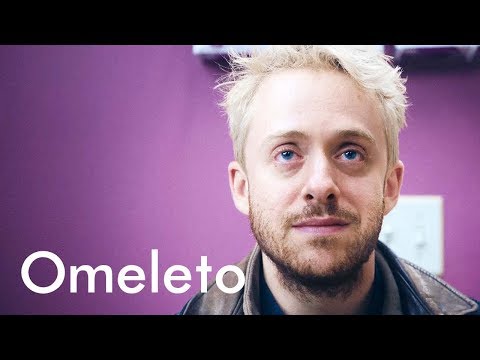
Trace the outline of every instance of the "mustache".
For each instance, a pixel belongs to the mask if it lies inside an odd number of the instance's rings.
[[[305,206],[301,212],[297,214],[292,214],[287,216],[284,223],[286,224],[288,229],[295,223],[306,220],[313,217],[323,217],[327,216],[336,217],[344,220],[350,223],[356,224],[360,222],[359,218],[356,214],[349,211],[345,209],[339,208],[336,203],[330,203],[326,205],[320,204],[309,205]]]

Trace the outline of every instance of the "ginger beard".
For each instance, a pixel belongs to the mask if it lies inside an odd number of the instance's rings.
[[[378,201],[372,203],[363,228],[361,218],[355,213],[342,209],[334,202],[324,205],[306,206],[300,214],[286,214],[279,224],[269,214],[268,210],[262,207],[249,197],[250,210],[249,215],[251,229],[262,252],[269,257],[276,267],[282,284],[292,292],[298,295],[308,299],[309,295],[331,297],[347,297],[352,291],[359,280],[362,271],[362,267],[368,260],[376,246],[383,222],[384,206],[383,196],[377,196]],[[314,216],[334,216],[348,221],[350,229],[339,234],[322,236],[311,235],[306,239],[297,239],[292,226],[295,222],[307,219]],[[334,255],[334,260],[324,264],[322,257],[327,253],[330,260]]]

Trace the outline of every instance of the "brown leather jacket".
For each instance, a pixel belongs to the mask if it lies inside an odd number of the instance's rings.
[[[383,243],[379,242],[376,251],[376,258],[384,279],[384,297],[383,314],[394,315],[462,315],[467,314],[480,315],[479,303],[456,290],[439,278],[411,263],[398,257]],[[245,273],[245,285],[242,290],[234,294],[226,294],[217,287],[214,281],[210,283],[206,293],[198,293],[188,301],[179,313],[181,315],[260,315],[259,281],[261,261],[260,251],[257,244],[252,252],[236,265]],[[224,275],[224,282],[226,286],[233,287],[237,281],[236,275],[229,272]]]

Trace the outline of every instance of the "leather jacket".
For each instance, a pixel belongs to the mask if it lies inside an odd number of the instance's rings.
[[[384,280],[384,303],[382,313],[386,315],[466,315],[480,315],[479,302],[461,293],[438,277],[405,260],[398,257],[384,244],[379,241],[376,249],[375,256],[376,261],[380,267]],[[199,292],[189,300],[178,314],[183,315],[260,315],[259,276],[261,276],[261,253],[257,244],[248,256],[236,265],[245,273],[245,285],[239,292],[232,294],[226,294],[218,288],[214,280],[210,283],[206,293]],[[225,286],[230,287],[236,286],[237,276],[228,271],[223,278]]]

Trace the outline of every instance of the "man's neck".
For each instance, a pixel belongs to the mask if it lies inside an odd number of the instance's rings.
[[[333,297],[325,295],[312,295],[298,294],[291,290],[293,287],[287,287],[283,282],[276,266],[266,255],[262,253],[263,271],[266,283],[282,310],[285,314],[300,315],[359,314],[365,313],[368,306],[370,290],[371,290],[375,274],[375,252],[372,252],[371,256],[362,268],[357,280],[348,296],[341,296]]]

